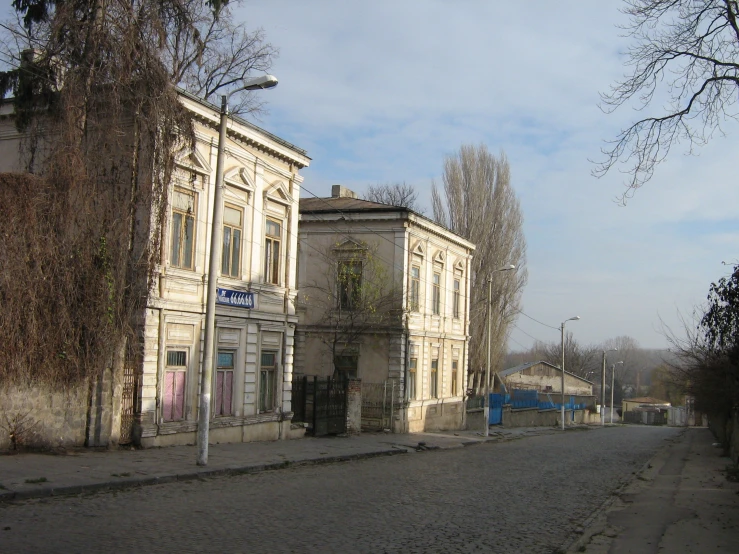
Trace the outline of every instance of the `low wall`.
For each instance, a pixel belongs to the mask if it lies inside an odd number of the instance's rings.
[[[484,417],[482,408],[474,408],[466,412],[466,415],[464,427],[465,430],[482,431],[484,430]]]
[[[513,410],[509,405],[503,406],[502,427],[512,428],[519,427],[546,427],[561,426],[561,421],[560,417],[561,409],[541,410],[534,408]],[[599,415],[585,410],[576,410],[573,423],[572,418],[572,410],[566,410],[566,425],[599,422]],[[467,412],[465,430],[484,430],[484,418],[482,409],[474,409]]]
[[[87,385],[84,384],[69,391],[57,391],[44,387],[26,387],[8,386],[0,389],[0,450],[9,450],[14,448],[13,438],[18,448],[49,449],[84,446],[86,437],[86,426],[88,403]]]
[[[730,457],[734,467],[739,467],[739,409],[733,409],[729,418],[724,418],[713,416],[709,417],[708,426],[716,438],[724,447],[725,454]]]
[[[464,419],[464,413],[465,407],[463,402],[457,400],[443,399],[438,400],[427,400],[419,402],[415,402],[407,408],[406,416],[408,423],[408,428],[407,432],[412,433],[434,431],[458,430],[462,428]]]

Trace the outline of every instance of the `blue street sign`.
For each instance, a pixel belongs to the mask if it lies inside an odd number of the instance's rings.
[[[238,291],[220,288],[217,288],[217,295],[216,302],[220,304],[233,306],[250,309],[254,309],[254,293],[250,292]]]

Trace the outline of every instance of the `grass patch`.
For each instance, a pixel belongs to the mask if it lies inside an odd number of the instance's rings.
[[[45,477],[38,477],[40,478],[31,479],[27,479],[26,478],[25,483],[31,484],[35,484],[44,483],[48,481],[49,480]]]

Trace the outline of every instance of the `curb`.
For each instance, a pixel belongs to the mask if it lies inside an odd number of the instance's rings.
[[[169,474],[95,483],[57,487],[50,487],[33,490],[0,492],[0,504],[12,501],[88,494],[104,491],[115,491],[180,481],[182,482],[214,477],[242,475],[273,471],[291,468],[336,463],[401,454],[406,454],[408,450],[395,448],[386,450],[355,454],[338,455],[324,458],[307,459],[292,461],[287,460],[274,463],[200,470],[179,474]]]

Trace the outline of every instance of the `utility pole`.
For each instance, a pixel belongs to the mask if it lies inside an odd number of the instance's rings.
[[[213,365],[215,350],[215,312],[223,223],[223,195],[224,187],[223,180],[228,117],[228,100],[231,95],[242,90],[254,90],[271,88],[277,85],[278,79],[270,74],[243,81],[241,87],[221,97],[221,101],[214,195],[207,285],[203,357],[203,366],[201,378],[197,435],[197,465],[206,467],[208,459],[210,411]]]
[[[491,345],[492,339],[491,321],[492,311],[492,275],[488,279],[487,324],[487,348],[486,371],[486,375],[484,393],[484,418],[485,422],[483,436],[488,437],[489,435],[489,417],[490,385],[491,363]]]
[[[561,348],[562,352],[561,371],[561,427],[564,432],[565,429],[565,419],[566,415],[565,404],[565,359],[564,338],[565,322],[563,322],[561,326]]]
[[[606,350],[603,351],[602,369],[601,390],[601,425],[604,426],[605,424],[605,397],[606,375],[606,353],[609,351],[618,351],[617,347],[612,349]]]
[[[492,274],[488,277],[487,320],[487,349],[486,372],[483,409],[485,422],[484,429],[484,436],[488,438],[489,434],[490,392],[491,380],[491,359],[492,337]],[[498,269],[492,272],[508,271],[515,270],[516,266],[512,264],[505,267]]]
[[[605,391],[606,369],[606,352],[604,349],[603,354],[602,364],[601,387],[601,408],[600,412],[601,426],[605,426]]]
[[[561,373],[561,427],[564,432],[565,429],[565,417],[566,413],[565,406],[565,325],[567,321],[575,320],[579,320],[581,316],[575,316],[570,318],[569,318],[561,323],[561,350],[562,354]]]

